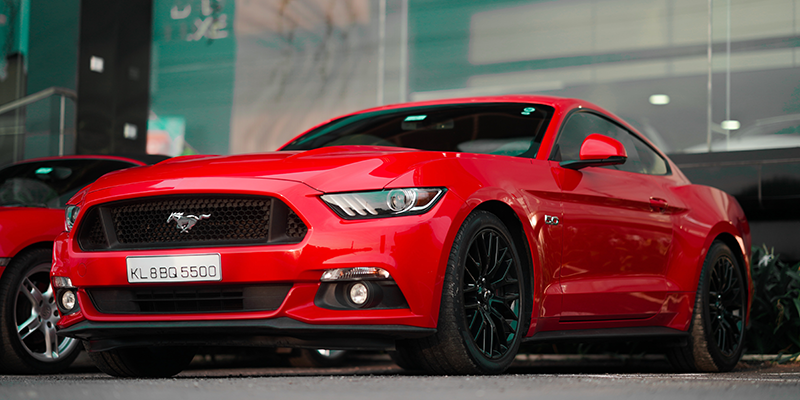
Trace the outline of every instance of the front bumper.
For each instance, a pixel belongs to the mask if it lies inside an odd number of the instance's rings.
[[[283,181],[273,184],[274,190],[257,193],[280,198],[300,216],[308,227],[308,232],[300,243],[267,245],[111,251],[82,251],[70,233],[63,233],[55,242],[52,275],[69,277],[76,288],[80,310],[63,316],[59,324],[60,334],[88,340],[93,348],[178,343],[340,348],[389,348],[395,339],[425,336],[435,332],[443,281],[454,220],[464,205],[461,199],[449,191],[427,214],[353,221],[342,220],[318,198],[319,193],[304,185]],[[148,287],[211,287],[223,285],[261,285],[266,284],[290,284],[291,288],[277,309],[268,311],[168,313],[102,313],[93,303],[89,293],[96,289],[124,289]],[[320,277],[328,268],[379,267],[388,271],[407,302],[407,308],[359,309],[334,309],[315,302],[321,286]],[[218,253],[221,260],[222,282],[128,283],[126,258],[132,256],[170,256]],[[222,191],[253,194],[251,181],[245,186],[225,187]],[[106,192],[91,195],[98,202],[116,200]],[[90,207],[92,199],[88,195],[86,207]],[[181,193],[173,188],[168,194]]]

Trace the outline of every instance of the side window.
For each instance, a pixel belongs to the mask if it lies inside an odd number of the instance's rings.
[[[637,139],[635,143],[642,167],[644,173],[654,175],[664,175],[668,173],[668,170],[666,162],[661,156],[648,146],[641,141]]]
[[[609,136],[621,142],[625,148],[628,156],[626,161],[624,164],[609,166],[607,168],[620,170],[630,172],[642,173],[643,171],[638,150],[639,150],[635,143],[640,141],[631,134],[631,133],[615,124],[603,119],[610,127],[605,135]]]
[[[580,148],[585,138],[592,133],[602,133],[596,130],[596,118],[592,118],[592,115],[587,113],[574,113],[568,120],[563,127],[556,144],[555,153],[551,157],[556,161],[578,160]]]
[[[621,142],[626,150],[628,157],[625,164],[603,167],[631,172],[651,174],[667,174],[666,163],[659,155],[632,133],[610,121],[600,116],[587,112],[580,112],[572,115],[566,123],[559,137],[553,158],[555,161],[574,160],[579,159],[580,146],[588,135],[596,133],[611,137]]]

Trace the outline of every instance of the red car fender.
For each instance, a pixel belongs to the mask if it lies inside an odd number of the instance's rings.
[[[63,260],[65,260],[68,254],[67,244],[68,232],[62,232],[57,237],[54,243],[53,250],[53,264],[51,268],[51,276],[72,276],[71,272],[64,264]],[[86,319],[80,309],[70,314],[62,315],[62,319],[58,322],[58,326],[70,325]],[[82,264],[76,267],[78,275],[82,276],[86,273],[85,268]]]
[[[714,241],[722,237],[731,249],[741,257],[743,272],[750,281],[750,231],[743,212],[737,201],[729,195],[717,189],[705,186],[691,184],[672,188],[677,194],[687,201],[685,210],[676,214],[676,218],[673,245],[679,248],[671,252],[674,256],[670,261],[667,272],[667,281],[670,286],[671,298],[665,305],[665,311],[677,313],[670,327],[686,331],[689,326],[694,307],[699,280],[708,251]],[[750,306],[752,302],[752,287],[748,287],[748,321]]]
[[[436,291],[433,295],[435,299],[441,299],[444,279],[451,250],[457,233],[466,218],[475,210],[488,202],[501,202],[513,212],[523,229],[527,248],[517,249],[520,257],[528,258],[526,252],[531,251],[531,262],[533,267],[530,273],[533,279],[539,276],[539,266],[545,261],[536,256],[542,255],[533,230],[528,220],[535,210],[528,210],[524,202],[519,201],[514,194],[496,187],[492,188],[484,187],[471,170],[472,164],[469,158],[456,157],[432,161],[419,165],[416,169],[405,174],[390,183],[387,188],[401,187],[434,186],[444,186],[449,188],[449,193],[458,197],[465,203],[457,212],[447,233],[436,275]],[[532,308],[534,320],[539,309],[537,305],[543,289],[539,289],[530,294],[534,304]],[[431,310],[434,321],[438,320],[440,302],[434,302]],[[523,164],[529,164],[530,160],[520,159]],[[453,182],[459,182],[456,186]]]
[[[519,220],[525,232],[524,239],[528,247],[536,254],[534,242],[531,227],[525,223],[525,214],[520,205],[510,199],[513,197],[506,193],[499,194],[494,190],[487,189],[476,192],[470,199],[465,201],[462,207],[458,211],[449,230],[446,235],[445,246],[443,246],[439,264],[436,276],[435,286],[434,299],[441,299],[444,281],[451,250],[453,246],[457,233],[468,216],[482,205],[488,202],[496,202],[499,198],[507,206],[512,209],[516,216]],[[441,301],[437,301],[432,304],[431,311],[431,317],[438,322]],[[532,277],[538,276],[537,269],[539,262],[533,260],[533,270],[529,271]],[[526,257],[525,253],[529,249],[517,249],[518,253],[520,257]],[[537,294],[531,293],[532,298],[538,298]],[[533,310],[537,309],[534,305]]]

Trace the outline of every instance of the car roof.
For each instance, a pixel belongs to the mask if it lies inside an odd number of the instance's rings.
[[[578,99],[541,95],[503,95],[501,96],[486,96],[442,99],[411,102],[393,104],[375,107],[358,111],[347,115],[349,115],[384,110],[414,107],[456,104],[477,104],[500,103],[536,103],[555,107],[571,105],[576,103],[595,106],[586,101]]]

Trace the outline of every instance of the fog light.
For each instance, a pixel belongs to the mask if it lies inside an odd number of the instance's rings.
[[[360,306],[364,305],[367,301],[369,297],[369,291],[367,287],[364,283],[358,282],[350,286],[349,294],[350,300],[356,305]]]
[[[66,311],[70,311],[75,308],[76,302],[76,296],[74,292],[70,290],[66,290],[61,296],[61,302],[62,308]]]

